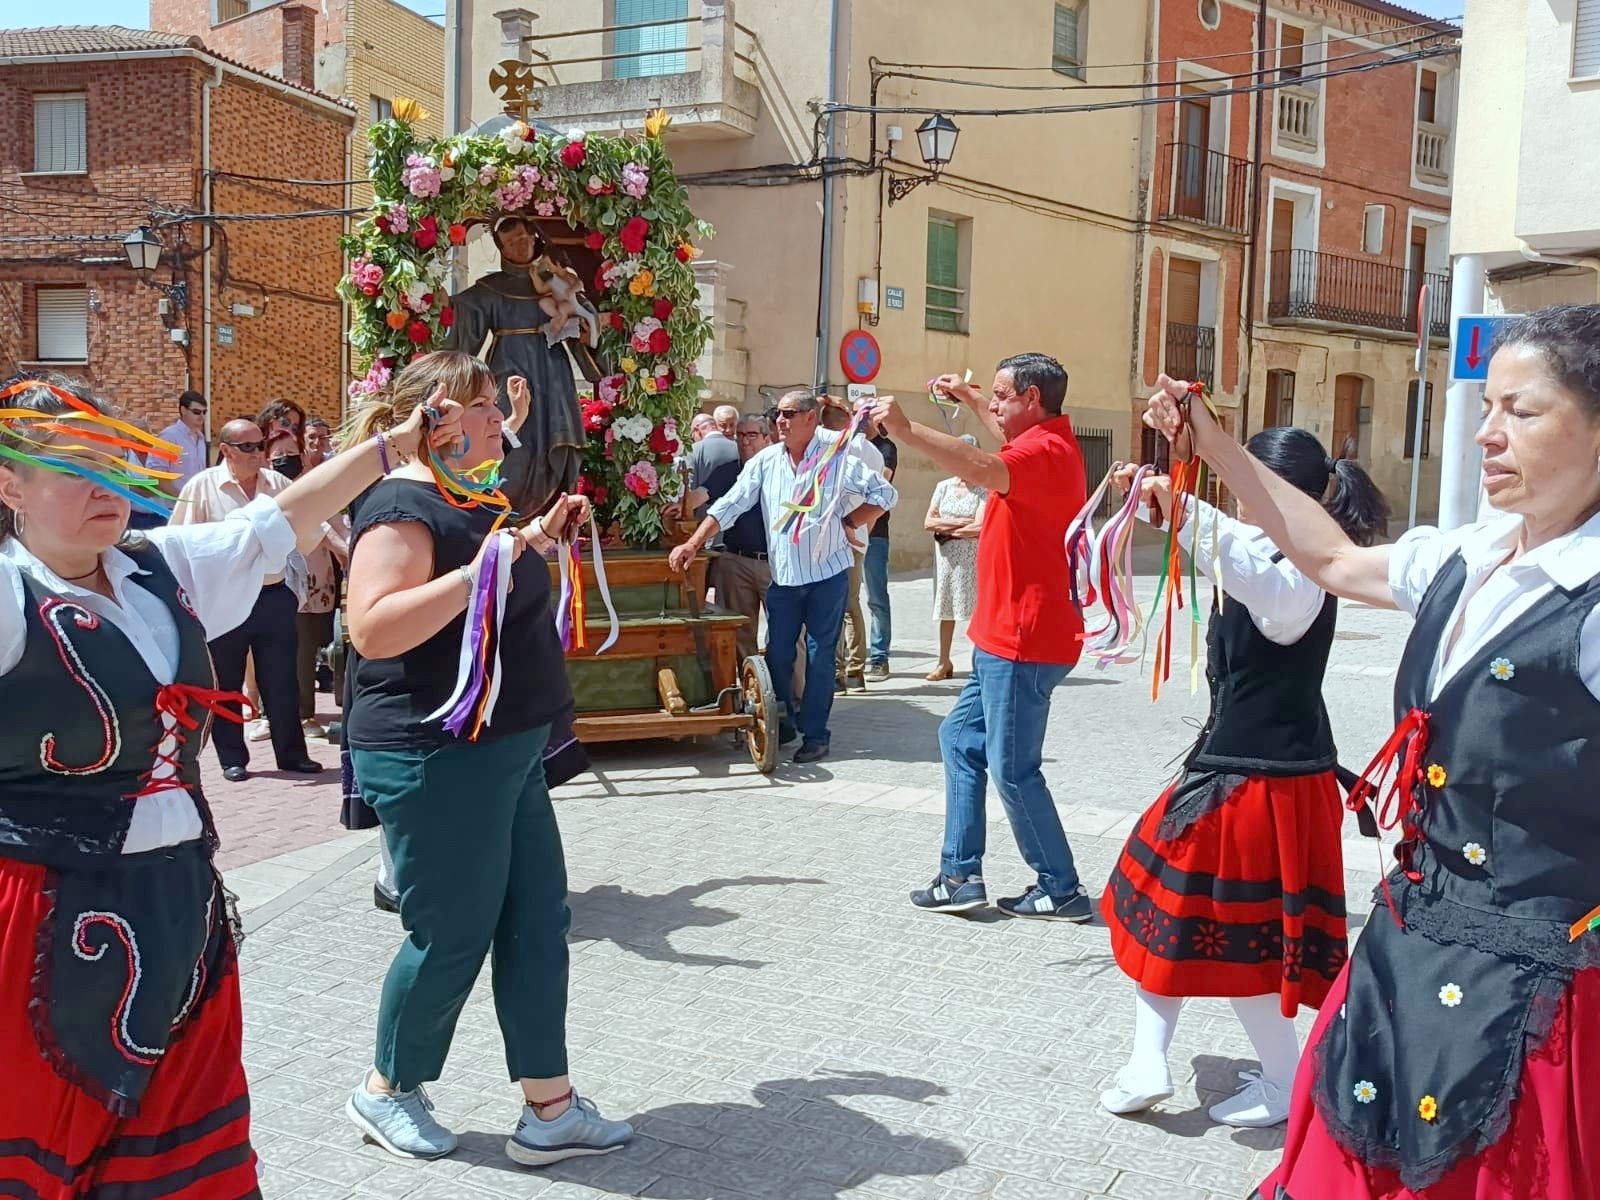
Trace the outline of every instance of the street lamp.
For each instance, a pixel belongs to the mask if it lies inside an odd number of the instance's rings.
[[[951,160],[960,131],[953,121],[942,114],[934,114],[923,122],[916,130],[920,153],[929,173],[925,175],[898,177],[891,177],[889,184],[889,204],[893,204],[919,186],[933,181]]]
[[[150,276],[159,265],[165,248],[160,236],[148,226],[142,226],[123,239],[123,246],[130,265],[147,285],[161,291],[177,309],[186,309],[188,300],[188,283],[180,279],[170,283],[161,283],[153,281]]]

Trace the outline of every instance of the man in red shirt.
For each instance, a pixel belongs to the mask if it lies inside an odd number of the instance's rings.
[[[1057,810],[1042,773],[1042,753],[1051,695],[1080,658],[1083,618],[1070,601],[1070,577],[1064,542],[1067,527],[1086,501],[1085,466],[1068,417],[1062,414],[1068,379],[1060,363],[1046,355],[1027,352],[999,363],[990,400],[955,375],[944,375],[934,385],[970,408],[1003,445],[997,454],[910,421],[892,397],[880,401],[874,414],[881,427],[903,447],[921,451],[947,472],[989,490],[978,550],[978,601],[968,632],[975,647],[972,671],[955,707],[939,728],[946,783],[946,833],[939,873],[930,886],[912,893],[913,904],[932,911],[962,912],[988,903],[980,866],[985,847],[985,794],[991,774],[1024,859],[1037,874],[1037,882],[1020,896],[998,900],[1001,910],[1014,916],[1089,921],[1094,909],[1080,881]]]

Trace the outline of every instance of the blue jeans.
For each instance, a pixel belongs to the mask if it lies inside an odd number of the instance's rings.
[[[815,583],[793,586],[770,585],[767,592],[768,634],[767,660],[781,712],[795,713],[792,692],[797,643],[802,625],[806,632],[806,657],[805,690],[794,722],[805,743],[829,743],[828,720],[834,698],[835,658],[848,592],[849,571]]]
[[[888,587],[889,559],[889,538],[870,538],[864,562],[864,580],[872,626],[867,665],[888,665],[891,635],[891,610]]]
[[[1080,881],[1057,810],[1042,773],[1042,749],[1052,693],[1072,669],[1066,665],[1014,662],[975,648],[971,673],[952,711],[941,724],[939,737],[946,782],[946,831],[940,871],[952,879],[980,873],[985,847],[985,796],[991,773],[1024,860],[1038,875],[1039,886],[1054,898],[1069,895]]]

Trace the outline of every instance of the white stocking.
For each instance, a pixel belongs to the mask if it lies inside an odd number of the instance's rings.
[[[1273,995],[1232,999],[1232,1005],[1261,1063],[1263,1078],[1286,1091],[1292,1086],[1300,1054],[1297,1032],[1293,1019],[1282,1015],[1279,996]]]
[[[1182,998],[1157,995],[1139,986],[1135,990],[1135,1022],[1133,1047],[1128,1066],[1131,1073],[1142,1078],[1170,1078],[1168,1056],[1183,1002]]]
[[[380,850],[380,861],[377,874],[377,883],[381,889],[391,895],[396,894],[395,866],[389,849],[384,831],[380,829],[378,838]]]

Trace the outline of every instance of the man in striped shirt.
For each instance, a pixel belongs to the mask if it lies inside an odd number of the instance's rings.
[[[780,727],[780,743],[792,740],[797,730],[803,741],[793,760],[805,764],[827,757],[830,738],[828,720],[834,695],[833,669],[854,555],[847,534],[869,526],[898,502],[894,487],[852,455],[836,457],[815,508],[803,516],[796,538],[794,531],[770,533],[768,550],[772,581],[767,593],[768,631],[767,661],[782,712],[796,712],[791,690],[800,628],[806,629],[806,687],[792,725],[786,719]],[[819,400],[810,391],[793,391],[781,398],[775,411],[782,441],[761,451],[745,465],[733,487],[715,503],[691,538],[671,552],[672,569],[684,572],[697,552],[722,528],[759,503],[768,530],[779,524],[830,443],[818,430]]]

